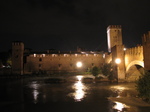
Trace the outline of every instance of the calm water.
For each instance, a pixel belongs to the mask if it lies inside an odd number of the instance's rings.
[[[118,102],[113,102],[107,99],[107,97],[129,96],[133,96],[134,97],[136,93],[135,88],[135,83],[121,84],[99,83],[83,83],[82,80],[83,77],[79,76],[73,78],[77,78],[77,81],[58,84],[59,83],[45,83],[43,79],[21,79],[16,81],[12,80],[0,80],[0,111],[3,112],[149,112],[150,108],[150,107],[135,107],[130,105],[126,105]]]

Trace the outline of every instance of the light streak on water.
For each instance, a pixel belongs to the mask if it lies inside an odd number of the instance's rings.
[[[36,81],[34,81],[28,86],[33,89],[32,95],[33,94],[34,101],[35,105],[38,101],[39,90],[38,92],[38,90],[40,86]]]
[[[122,110],[125,108],[130,108],[130,107],[124,104],[119,102],[115,102],[115,104],[113,108],[114,109],[118,110],[118,112],[124,111]]]
[[[74,92],[70,94],[70,95],[74,97],[75,101],[79,102],[80,101],[86,96],[86,92],[84,92],[88,89],[87,88],[82,82],[82,80],[83,76],[76,76],[77,80],[78,80],[72,87],[74,90]]]

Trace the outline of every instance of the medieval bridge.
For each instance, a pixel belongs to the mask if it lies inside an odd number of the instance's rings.
[[[142,45],[137,45],[136,47],[130,48],[125,48],[122,42],[121,26],[109,26],[107,30],[108,38],[108,50],[111,51],[111,55],[110,58],[114,68],[116,77],[119,80],[125,80],[123,79],[130,81],[137,80],[139,77],[144,71],[144,69],[146,70],[150,70],[150,31],[142,36]],[[115,62],[118,61],[119,59],[119,62]]]
[[[130,48],[125,50],[125,60],[124,58],[125,64],[125,69],[126,67],[125,72],[127,81],[128,80],[132,80],[130,81],[134,80],[137,80],[142,73],[144,71],[142,71],[143,69],[141,68],[144,68],[144,63],[143,50],[143,46],[136,46],[138,47]]]
[[[125,49],[125,61],[126,73],[130,68],[131,67],[134,65],[139,65],[144,68],[143,53],[143,46],[138,46],[136,47],[127,49],[126,51]]]
[[[122,80],[126,79],[124,80],[132,81],[137,80],[142,73],[143,73],[144,67],[144,59],[143,50],[143,46],[139,45],[135,47],[131,48],[124,48],[124,45],[118,45],[113,47],[111,53],[107,55],[106,54],[106,58],[105,62],[108,63],[112,63],[113,65],[113,70],[115,70],[114,74],[117,76],[115,77]],[[119,61],[119,62],[116,61],[120,60]]]

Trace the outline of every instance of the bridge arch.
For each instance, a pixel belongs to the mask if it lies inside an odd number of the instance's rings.
[[[130,68],[131,67],[135,65],[139,65],[143,67],[144,69],[144,61],[135,60],[133,61],[127,65],[126,69],[126,73]]]
[[[141,75],[142,73],[143,75],[143,69],[144,71],[143,67],[144,69],[144,62],[139,60],[135,60],[133,61],[129,64],[128,65],[126,69],[126,74],[125,72],[126,76],[126,80],[130,82],[131,80],[131,82],[134,81],[138,80]]]

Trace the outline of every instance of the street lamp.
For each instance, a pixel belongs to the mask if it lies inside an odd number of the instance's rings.
[[[122,49],[125,51],[128,49],[124,48]]]
[[[121,59],[119,58],[118,57],[115,61],[116,64],[120,64],[121,63]]]
[[[78,68],[82,67],[82,62],[77,62],[76,65]]]

